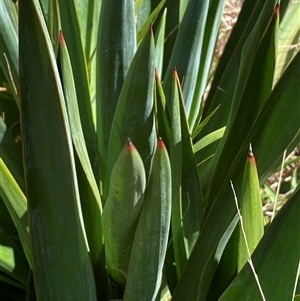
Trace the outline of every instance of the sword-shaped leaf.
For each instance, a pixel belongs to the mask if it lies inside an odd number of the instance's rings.
[[[242,188],[242,193],[240,199],[240,211],[242,218],[240,221],[239,233],[238,250],[238,264],[237,268],[239,272],[244,265],[248,260],[250,253],[251,255],[258,244],[264,233],[264,224],[261,199],[260,192],[259,180],[257,172],[255,159],[251,149],[250,148],[249,152],[245,167]]]
[[[146,186],[146,177],[143,163],[138,151],[129,139],[120,154],[111,174],[108,197],[105,204],[102,219],[103,234],[105,241],[105,258],[108,274],[117,286],[117,290],[121,295],[124,290],[128,271],[128,267],[131,251],[133,241],[139,216],[144,199]]]
[[[193,105],[193,97],[196,85],[200,60],[206,20],[209,5],[209,1],[205,0],[200,1],[196,0],[190,0],[185,11],[179,30],[170,61],[165,75],[163,81],[163,85],[166,96],[167,104],[170,109],[173,77],[173,71],[175,67],[183,84],[182,91],[189,123],[197,117],[198,113],[192,110]]]
[[[102,244],[101,217],[102,211],[102,207],[100,195],[89,158],[81,124],[81,123],[74,81],[72,68],[66,44],[62,33],[61,31],[59,36],[60,54],[60,62],[62,81],[67,111],[70,124],[70,130],[73,144],[85,176],[80,178],[81,182],[87,182],[80,191],[81,195],[81,202],[83,210],[83,213],[91,255],[92,263],[95,264],[99,261]]]
[[[300,201],[300,190],[299,188],[280,211],[268,228],[264,236],[257,247],[252,256],[252,260],[255,271],[257,275],[257,280],[249,264],[246,264],[239,274],[224,293],[219,300],[222,301],[243,300],[247,301],[258,300],[262,300],[261,292],[259,290],[257,281],[259,281],[265,300],[280,301],[284,301],[293,300],[295,283],[298,281],[300,250],[299,242],[300,240],[299,221]],[[277,264],[274,266],[274,261]]]
[[[97,59],[96,105],[98,146],[100,155],[100,160],[101,176],[105,182],[106,172],[107,174],[109,139],[114,116],[117,104],[124,81],[130,65],[136,50],[135,17],[134,19],[134,0],[128,0],[123,1],[113,0],[104,0],[102,4],[98,36]],[[127,137],[132,137],[128,134],[122,141],[122,145]]]
[[[147,177],[149,175],[152,157],[156,146],[156,137],[154,121],[154,107],[153,102],[154,80],[155,51],[152,27],[150,27],[148,33],[140,45],[134,57],[129,70],[126,76],[124,84],[120,94],[114,117],[110,136],[108,158],[108,168],[104,188],[104,202],[107,195],[108,181],[113,167],[123,147],[124,141],[129,137],[136,146],[143,160]]]
[[[171,213],[171,172],[168,154],[163,141],[160,139],[157,144],[157,148],[153,160],[153,164],[148,184],[145,198],[137,226],[131,253],[128,271],[128,276],[123,301],[138,301],[142,300],[155,301],[159,295],[161,286],[164,262],[168,241]]]
[[[0,172],[1,176],[0,187],[0,194],[13,221],[19,235],[20,240],[25,254],[29,264],[32,268],[32,256],[30,242],[29,229],[28,220],[27,201],[25,196],[18,185],[2,159],[0,157]]]
[[[21,122],[23,137],[23,145],[27,191],[28,206],[34,275],[37,298],[45,301],[52,300],[96,300],[93,272],[88,252],[84,230],[75,171],[75,166],[68,119],[63,96],[63,92],[53,50],[41,9],[38,1],[33,0],[19,3],[20,37],[20,75],[21,99]]]

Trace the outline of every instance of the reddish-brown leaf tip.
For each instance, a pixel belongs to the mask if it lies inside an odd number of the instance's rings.
[[[250,144],[248,153],[248,157],[253,157],[253,154],[251,142]]]
[[[252,150],[252,146],[250,143],[248,154],[248,158],[251,164],[256,165],[256,163],[254,155]]]
[[[178,74],[176,66],[173,71],[173,76],[176,80],[178,78]]]
[[[61,29],[59,32],[59,42],[63,44],[65,44],[65,40]]]
[[[155,69],[155,78],[158,80],[160,80],[159,75],[156,68]]]
[[[252,155],[253,156],[248,156],[249,162],[252,166],[256,166],[256,161],[254,156]]]
[[[279,17],[280,13],[280,5],[281,4],[277,3],[274,9],[274,11],[276,15],[276,17]]]
[[[125,147],[128,151],[133,151],[135,148],[134,144],[132,142],[130,137],[128,137],[126,142]]]
[[[152,36],[153,33],[153,26],[151,22],[149,26],[149,31]]]
[[[164,143],[161,137],[159,137],[157,143],[158,148],[161,149],[165,149],[166,148]]]
[[[178,73],[176,67],[173,72],[173,76],[175,80],[177,83],[178,87],[181,87],[181,84]]]

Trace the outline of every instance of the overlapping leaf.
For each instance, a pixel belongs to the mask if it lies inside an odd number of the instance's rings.
[[[74,147],[82,168],[84,176],[80,176],[81,172],[79,170],[78,178],[80,181],[80,187],[81,201],[85,223],[85,228],[87,232],[87,236],[89,241],[91,256],[93,264],[95,264],[99,261],[102,244],[101,218],[102,210],[102,205],[97,183],[93,174],[92,167],[90,162],[81,124],[80,116],[77,101],[72,69],[68,52],[62,32],[60,32],[59,40],[60,50],[60,60],[61,74],[67,111],[70,124],[70,130]]]
[[[127,75],[122,89],[120,95],[115,113],[110,136],[109,147],[108,168],[105,181],[104,189],[107,189],[109,176],[114,165],[127,138],[130,137],[132,141],[136,146],[143,160],[145,167],[147,178],[149,174],[152,157],[156,144],[156,136],[154,122],[154,111],[153,100],[155,53],[154,52],[154,41],[152,27],[150,27],[148,33],[139,47],[134,57]],[[108,194],[104,191],[104,196]]]
[[[282,154],[286,146],[294,140],[299,133],[298,127],[286,128],[285,125],[287,120],[293,124],[298,124],[297,114],[293,114],[293,108],[296,100],[291,95],[300,84],[300,79],[295,74],[300,62],[298,54],[266,102],[261,109],[253,124],[250,124],[248,131],[244,131],[240,123],[239,119],[244,118],[248,111],[246,105],[242,107],[242,111],[237,114],[231,130],[226,141],[210,186],[206,217],[201,231],[184,273],[173,298],[179,300],[185,295],[186,289],[186,285],[190,286],[189,293],[189,298],[197,300],[204,300],[207,292],[208,284],[213,274],[213,270],[211,266],[212,260],[208,255],[215,249],[220,238],[229,224],[235,212],[235,207],[232,196],[232,192],[229,183],[232,179],[238,195],[240,195],[242,179],[242,174],[240,168],[247,153],[248,146],[251,142],[254,150],[257,155],[257,164],[260,177],[269,169],[271,164]],[[276,136],[276,145],[271,154],[268,145],[273,144],[275,134]],[[201,272],[196,275],[193,270],[196,263]],[[190,284],[194,281],[193,285]]]
[[[84,236],[84,232],[78,195],[78,189],[75,176],[75,168],[68,121],[66,110],[63,99],[63,94],[53,50],[39,3],[35,1],[19,2],[20,18],[20,69],[22,104],[22,127],[24,138],[24,153],[28,203],[32,244],[32,252],[37,298],[45,300],[55,300],[59,299],[70,300],[96,300],[95,290],[92,269]]]
[[[300,247],[298,242],[300,241],[299,223],[300,197],[300,190],[298,190],[281,210],[269,227],[260,243],[252,256],[253,263],[258,279],[256,280],[248,263],[241,272],[221,297],[219,301],[246,300],[244,301],[257,300],[262,300],[261,293],[258,287],[257,281],[259,282],[266,300],[283,301],[293,300],[293,291],[297,277],[300,254]],[[278,263],[274,267],[274,261]],[[245,286],[248,289],[245,291]]]
[[[134,4],[132,0],[121,1],[115,1],[105,0],[102,5],[98,38],[97,63],[97,84],[96,88],[97,92],[96,102],[97,130],[98,141],[100,157],[100,165],[102,177],[104,182],[107,172],[109,139],[115,111],[121,90],[127,73],[136,49],[135,21],[134,20]],[[126,142],[123,140],[122,145]]]

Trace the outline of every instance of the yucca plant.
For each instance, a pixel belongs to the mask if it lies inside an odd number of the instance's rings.
[[[49,0],[1,0],[0,5],[1,88],[0,181],[1,230],[0,235],[0,300],[77,300],[172,301],[300,300],[299,284],[300,234],[299,228],[300,192],[298,183],[294,184],[292,193],[272,222],[264,227],[260,187],[281,164],[284,152],[290,153],[299,143],[300,132],[299,95],[300,78],[299,27],[299,2],[284,0],[279,4],[273,0],[244,1],[241,13],[215,70],[212,66],[225,0],[138,1],[94,0],[55,1]]]

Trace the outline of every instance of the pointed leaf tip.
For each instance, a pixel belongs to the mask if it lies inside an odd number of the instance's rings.
[[[256,162],[252,149],[252,145],[250,144],[248,153],[248,157],[250,164],[253,164],[253,166],[256,166]]]
[[[155,69],[155,78],[158,80],[160,80],[160,78],[156,68]]]
[[[253,155],[252,146],[251,142],[249,146],[248,157],[252,157]]]
[[[130,137],[128,137],[126,142],[125,147],[128,151],[132,151],[136,149],[133,143],[134,142],[132,142]]]
[[[64,36],[62,32],[62,30],[60,30],[59,33],[59,41],[61,44],[65,44],[65,41]]]
[[[151,22],[149,26],[149,31],[152,36],[153,33],[153,26]]]
[[[176,82],[179,88],[180,86],[181,90],[182,88],[181,82],[177,71],[177,69],[175,66],[173,73],[173,77]]]
[[[280,13],[280,5],[281,4],[277,3],[274,9],[274,11],[277,17],[279,17]]]
[[[165,149],[166,148],[164,143],[161,137],[158,138],[157,146],[161,149]]]
[[[173,77],[176,81],[179,80],[177,69],[176,66],[173,71]]]

